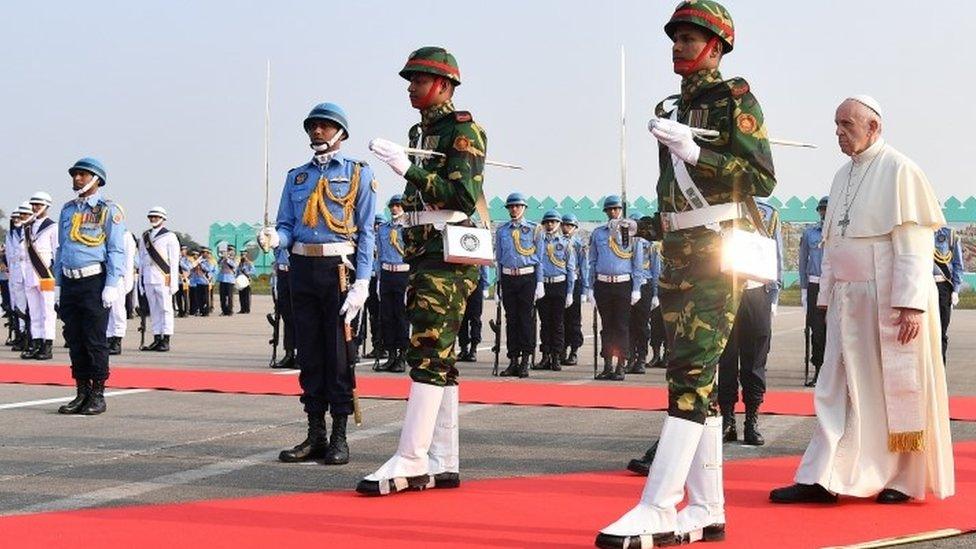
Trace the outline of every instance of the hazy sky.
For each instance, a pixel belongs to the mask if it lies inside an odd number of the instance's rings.
[[[348,155],[369,159],[379,175],[381,200],[402,189],[402,181],[367,153],[367,140],[379,136],[405,142],[407,129],[418,117],[406,99],[406,83],[397,74],[410,51],[422,45],[446,45],[459,59],[463,82],[455,97],[458,108],[470,110],[489,135],[489,157],[525,165],[523,173],[489,168],[485,179],[488,198],[518,190],[538,196],[601,196],[619,188],[619,47],[627,47],[628,193],[651,196],[657,175],[656,152],[645,123],[655,103],[678,89],[679,79],[671,71],[669,42],[662,29],[677,1],[494,1],[488,2],[384,1],[201,1],[75,2],[7,2],[0,27],[2,133],[0,147],[7,182],[0,187],[0,207],[7,211],[38,189],[48,190],[59,204],[71,197],[66,169],[80,156],[95,155],[106,163],[109,175],[105,194],[126,206],[133,230],[146,229],[145,212],[156,203],[169,209],[171,228],[187,231],[202,242],[212,221],[259,221],[263,205],[263,124],[265,59],[272,61],[272,217],[286,170],[307,161],[310,152],[300,124],[312,105],[325,99],[344,105],[350,117],[351,138],[343,147]],[[924,168],[940,196],[971,195],[976,111],[970,46],[976,31],[971,2],[944,0],[930,6],[908,0],[735,1],[726,1],[736,23],[736,49],[722,62],[724,76],[745,76],[761,103],[771,136],[819,143],[819,151],[773,148],[778,184],[776,196],[822,195],[843,158],[834,145],[833,110],[846,95],[873,94],[885,109],[885,137]]]

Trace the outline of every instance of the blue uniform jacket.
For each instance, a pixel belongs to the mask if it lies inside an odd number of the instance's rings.
[[[117,205],[104,199],[97,192],[89,197],[71,200],[62,207],[58,223],[59,246],[56,251],[53,268],[56,284],[61,285],[63,269],[79,269],[95,264],[103,264],[106,275],[105,287],[117,287],[125,273],[124,214]]]

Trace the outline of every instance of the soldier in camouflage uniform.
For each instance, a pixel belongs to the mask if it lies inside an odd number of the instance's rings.
[[[483,200],[483,171],[486,149],[486,134],[469,112],[456,110],[452,101],[454,90],[461,83],[458,65],[453,55],[442,47],[423,47],[413,52],[399,74],[410,82],[408,89],[412,106],[420,111],[421,122],[409,129],[410,146],[438,152],[444,155],[410,159],[401,145],[376,138],[369,144],[372,152],[407,180],[402,199],[407,223],[403,230],[404,258],[410,265],[407,305],[412,334],[406,355],[412,381],[404,422],[396,454],[375,472],[358,483],[357,492],[369,495],[382,495],[410,489],[459,487],[458,418],[458,386],[453,347],[463,316],[467,297],[476,289],[480,270],[476,265],[445,263],[441,228],[447,223],[469,224],[479,199]]]
[[[657,231],[663,231],[663,270],[660,281],[660,300],[668,338],[667,377],[669,388],[669,411],[639,504],[600,533],[595,541],[599,547],[626,548],[725,539],[725,521],[721,471],[721,422],[718,416],[715,386],[717,365],[731,329],[743,283],[720,270],[722,237],[716,228],[752,228],[739,206],[720,206],[770,194],[776,182],[761,109],[743,78],[723,79],[718,70],[722,55],[732,50],[734,39],[733,23],[727,9],[712,0],[691,0],[680,3],[664,30],[673,41],[674,71],[682,76],[681,93],[660,103],[648,128],[659,142],[660,175],[657,187],[660,215],[640,220],[638,235],[657,241]],[[719,131],[717,139],[696,141],[691,126]],[[687,487],[689,504],[679,513],[675,510]]]

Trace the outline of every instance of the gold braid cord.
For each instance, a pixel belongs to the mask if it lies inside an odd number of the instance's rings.
[[[634,254],[633,250],[625,250],[617,243],[612,234],[608,235],[609,246],[612,252],[617,256],[622,259],[631,259]]]
[[[395,228],[391,228],[389,236],[389,240],[391,244],[394,248],[402,257],[404,254],[404,247],[400,244],[397,230]]]
[[[546,249],[548,258],[553,265],[561,269],[565,269],[567,262],[564,260],[560,260],[555,256],[554,249],[554,243],[548,243]]]
[[[936,249],[934,253],[934,257],[935,261],[942,264],[946,264],[950,263],[953,258],[953,253],[951,245],[945,253],[941,253]]]
[[[520,229],[516,228],[512,230],[511,234],[515,248],[518,253],[523,256],[530,256],[536,253],[536,248],[534,244],[528,248],[522,246],[520,238]]]
[[[348,192],[344,197],[338,197],[332,193],[328,179],[323,176],[319,179],[315,189],[309,197],[303,216],[302,221],[308,228],[313,228],[317,225],[319,216],[323,218],[329,230],[336,234],[348,235],[357,231],[355,225],[348,223],[352,216],[360,182],[360,164],[355,165]],[[342,218],[338,219],[328,209],[326,199],[340,205],[343,211]]]
[[[71,226],[69,234],[69,238],[73,241],[81,243],[89,247],[96,247],[102,245],[106,239],[106,235],[104,230],[97,236],[89,236],[82,233],[81,230],[82,219],[84,218],[84,213],[78,212],[72,215]],[[107,216],[108,207],[103,209],[98,219],[98,225],[104,226]]]

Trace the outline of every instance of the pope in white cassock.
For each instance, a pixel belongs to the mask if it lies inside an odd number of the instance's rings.
[[[834,175],[824,227],[824,250],[818,306],[827,310],[827,333],[825,359],[815,391],[816,429],[794,479],[796,484],[771,491],[770,500],[777,503],[834,502],[838,496],[875,497],[878,503],[900,503],[913,498],[922,500],[929,491],[941,499],[954,494],[954,478],[946,383],[940,347],[940,326],[937,289],[931,275],[933,232],[946,222],[928,180],[919,167],[881,138],[882,120],[880,104],[866,95],[846,99],[837,110],[835,120],[840,150],[852,158]]]

